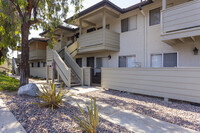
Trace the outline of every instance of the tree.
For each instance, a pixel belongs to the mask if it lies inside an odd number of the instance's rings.
[[[18,33],[16,32],[17,26],[15,25],[13,25],[14,19],[13,19],[14,14],[11,14],[12,9],[13,10],[12,6],[8,9],[3,10],[0,2],[0,64],[2,64],[5,60],[7,57],[8,48],[13,49],[15,49],[17,44],[18,41],[19,43],[19,31]],[[9,18],[4,15],[6,13],[10,15],[10,17]]]
[[[10,44],[12,40],[21,41],[22,52],[21,57],[20,78],[20,84],[21,86],[28,83],[29,67],[28,61],[29,57],[29,50],[28,43],[29,31],[31,28],[38,29],[38,27],[42,28],[44,30],[48,30],[52,31],[49,33],[52,33],[56,27],[62,23],[62,19],[65,19],[67,15],[69,9],[69,5],[73,5],[74,9],[75,7],[75,12],[79,11],[79,9],[83,6],[81,5],[82,1],[83,0],[70,0],[72,1],[66,0],[0,0],[0,22],[4,21],[5,25],[0,24],[1,28],[2,26],[4,28],[0,29],[0,34],[2,34],[3,33],[5,37],[4,42],[9,42]],[[8,34],[5,34],[6,26],[10,25],[8,24],[12,24],[13,28],[7,29]],[[17,37],[20,32],[21,39],[17,40]],[[49,35],[53,38],[53,33]],[[7,39],[9,38],[13,38],[11,40]]]

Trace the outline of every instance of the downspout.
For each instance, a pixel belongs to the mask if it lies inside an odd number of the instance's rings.
[[[141,4],[139,7],[141,13],[144,17],[144,67],[147,67],[147,24],[146,15],[142,9]],[[142,0],[141,1],[142,3]]]

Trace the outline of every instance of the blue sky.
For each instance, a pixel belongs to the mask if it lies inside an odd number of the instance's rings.
[[[118,6],[122,8],[125,8],[137,3],[141,1],[139,0],[109,0]],[[102,0],[83,0],[83,4],[84,8],[82,9],[85,9],[101,1]],[[40,37],[39,34],[40,33],[43,31],[40,29],[38,31],[34,30],[29,31],[31,32],[31,33],[29,37],[29,39],[33,37]],[[74,14],[74,10],[72,9],[71,8],[68,15],[69,17],[72,16]]]

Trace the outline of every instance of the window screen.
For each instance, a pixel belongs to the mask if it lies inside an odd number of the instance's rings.
[[[127,56],[126,59],[126,63],[127,61],[126,66],[127,67],[136,67],[136,57],[134,56]]]
[[[129,23],[128,26],[129,24],[128,28],[129,32],[131,30],[136,30],[137,28],[137,15],[135,15],[129,18]]]
[[[160,24],[160,8],[155,8],[157,9],[150,10],[149,15],[149,22],[150,20],[149,24],[150,22],[150,26],[158,24]]]
[[[126,67],[126,56],[120,56],[119,59],[119,67]]]
[[[102,58],[98,57],[97,59],[96,57],[96,68],[101,68],[102,66]]]
[[[132,56],[119,56],[119,67],[135,67],[136,65],[136,56],[134,55]]]
[[[82,67],[82,58],[77,58],[76,61],[77,64],[81,67]]]
[[[152,55],[151,56],[151,67],[162,67],[162,54],[154,54]]]
[[[125,32],[128,31],[128,18],[121,20],[121,32]]]
[[[166,53],[162,56],[165,56],[163,57],[164,59],[163,66],[166,67],[177,67],[177,53]]]

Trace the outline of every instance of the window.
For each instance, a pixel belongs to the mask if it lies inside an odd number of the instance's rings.
[[[34,63],[31,63],[31,66],[34,67]]]
[[[95,29],[97,28],[92,27],[94,28],[87,29],[87,33],[89,33],[97,30]]]
[[[96,59],[96,68],[101,68],[102,66],[102,59],[103,58],[99,57],[97,58]]]
[[[76,61],[77,64],[81,67],[82,67],[82,58],[77,58]]]
[[[134,15],[134,16],[121,20],[121,32],[131,31],[132,30],[136,30],[137,28],[137,15]]]
[[[152,54],[151,57],[151,67],[177,67],[177,53],[165,53],[161,54]]]
[[[38,67],[40,67],[40,62],[38,62]]]
[[[134,55],[132,56],[119,56],[119,67],[136,67],[136,56]]]
[[[151,67],[162,67],[162,54],[154,54],[152,55],[151,56]]]
[[[150,10],[149,15],[149,22],[150,26],[158,24],[160,24],[160,8],[155,8],[157,9]]]
[[[110,29],[110,25],[108,23],[106,26],[106,29]],[[97,30],[99,30],[103,28],[104,27],[98,27]]]
[[[43,62],[43,67],[46,67],[46,62]]]
[[[164,56],[163,59],[164,60],[163,65],[165,67],[177,67],[177,53],[166,53],[162,56]]]

